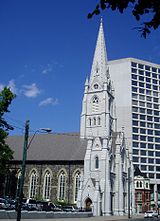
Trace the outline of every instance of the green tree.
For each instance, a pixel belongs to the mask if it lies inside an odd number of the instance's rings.
[[[157,29],[160,25],[160,0],[99,0],[99,2],[93,12],[88,14],[88,18],[92,18],[93,15],[97,15],[100,14],[101,10],[110,9],[114,11],[117,10],[121,13],[123,13],[127,8],[131,8],[133,16],[135,17],[137,21],[142,20],[144,17],[149,19],[148,20],[148,21],[143,22],[141,26],[137,28],[141,33],[144,38],[153,30]]]
[[[8,108],[12,101],[15,97],[15,96],[11,91],[9,88],[5,87],[4,88],[0,93],[0,174],[4,174],[5,172],[6,167],[6,163],[13,158],[13,152],[10,148],[6,143],[5,141],[9,133],[9,130],[13,130],[13,127],[7,123],[5,119],[4,118],[4,114],[8,112],[10,112]]]

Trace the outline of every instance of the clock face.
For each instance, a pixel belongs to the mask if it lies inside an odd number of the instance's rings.
[[[94,84],[94,89],[98,89],[98,84]]]

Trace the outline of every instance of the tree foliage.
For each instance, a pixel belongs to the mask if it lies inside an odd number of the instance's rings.
[[[142,16],[148,15],[149,20],[145,22],[142,23],[142,24],[138,29],[141,33],[144,38],[146,38],[149,33],[154,29],[154,30],[158,28],[160,25],[160,0],[99,0],[99,2],[93,12],[88,14],[88,18],[90,18],[94,15],[96,15],[100,14],[101,10],[108,9],[110,9],[114,11],[117,10],[121,13],[123,13],[128,7],[132,8],[132,13],[133,15],[136,19],[138,21],[142,19]]]
[[[5,87],[0,93],[0,173],[4,173],[6,166],[7,161],[13,158],[13,152],[6,143],[5,141],[8,135],[9,130],[13,130],[13,127],[7,123],[5,119],[4,118],[4,114],[8,112],[9,112],[9,106],[14,98],[15,98],[15,95],[11,92],[9,88]]]

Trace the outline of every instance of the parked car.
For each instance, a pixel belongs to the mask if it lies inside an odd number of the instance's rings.
[[[75,212],[76,210],[76,208],[75,207],[71,205],[66,205],[68,206],[63,206],[62,209],[63,211],[68,212]]]
[[[44,211],[62,211],[62,209],[55,204],[49,201],[37,201],[37,208],[38,206],[39,210]]]
[[[6,209],[10,206],[9,205],[6,199],[2,198],[0,198],[0,209]]]
[[[154,217],[158,218],[158,213],[156,211],[152,210],[145,212],[144,217],[145,218],[154,218]]]
[[[37,206],[37,201],[33,199],[27,199],[26,202],[23,202],[22,207],[23,210],[32,211],[38,211],[39,209]]]

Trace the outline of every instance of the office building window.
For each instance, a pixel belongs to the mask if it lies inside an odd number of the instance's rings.
[[[153,173],[149,173],[149,178],[154,178],[154,174]]]
[[[159,116],[159,111],[154,111],[154,115]]]
[[[141,163],[146,163],[146,158],[141,157],[143,158],[141,158]]]
[[[158,86],[153,85],[153,90],[158,90]]]
[[[137,142],[133,142],[133,147],[138,147],[139,145],[139,143]]]
[[[158,82],[157,80],[153,79],[152,78],[152,83],[155,84],[159,83]]]
[[[143,76],[139,76],[139,79],[140,81],[144,81],[144,77]]]
[[[144,94],[145,92],[145,90],[141,88],[139,88],[139,93],[140,93]]]
[[[160,172],[160,166],[156,166],[156,171],[159,172]]]
[[[137,86],[137,82],[132,80],[132,85]]]
[[[154,145],[152,143],[148,143],[148,149],[153,149]]]
[[[152,110],[151,109],[147,109],[147,114],[153,115],[152,114]]]
[[[133,67],[137,67],[137,63],[133,62],[131,62],[131,66]]]
[[[147,170],[147,166],[145,165],[141,165],[141,170],[146,171]]]
[[[140,148],[146,148],[146,143],[140,143]]]
[[[153,119],[153,117],[151,116],[147,116],[147,121],[152,121]]]
[[[157,157],[160,157],[160,152],[155,152]]]
[[[146,94],[148,95],[152,95],[152,92],[150,90],[146,90]]]
[[[146,156],[146,150],[142,150],[140,151],[141,155]]]
[[[133,162],[138,162],[139,157],[138,159],[138,157],[133,157]]]
[[[139,75],[144,75],[144,71],[140,70],[139,71]]]
[[[133,137],[133,140],[138,140],[139,136],[138,135],[134,135],[134,133],[132,137]]]
[[[137,73],[137,69],[133,68],[131,68],[131,72],[133,73]]]
[[[154,164],[154,159],[152,158],[148,158],[148,163],[150,164]]]
[[[153,134],[153,130],[148,130],[148,134],[152,135]]]
[[[160,122],[160,118],[156,117],[154,117],[154,121],[156,122]]]
[[[151,79],[150,78],[146,78],[146,82],[150,83],[151,81]]]
[[[145,127],[146,125],[146,123],[144,122],[140,122],[140,126],[142,127]]]
[[[144,115],[140,115],[140,118],[141,120],[145,120],[146,116]]]
[[[137,79],[137,75],[133,74],[132,75],[132,79],[136,79],[135,80]]]
[[[156,150],[160,150],[160,144],[155,144],[155,148]]]
[[[150,171],[154,171],[154,166],[148,166],[148,170]]]
[[[132,114],[132,118],[138,119],[138,114]]]
[[[150,84],[146,84],[146,88],[151,89],[151,85]]]
[[[155,135],[158,136],[160,136],[160,131],[158,130],[159,131],[155,131]]]
[[[160,159],[156,159],[156,164],[160,164]]]
[[[134,93],[132,93],[132,98],[134,99],[138,99],[138,95]]]
[[[145,70],[149,70],[150,72],[150,66],[146,65],[145,66]]]
[[[140,82],[139,83],[139,87],[144,87],[144,83]]]
[[[133,155],[138,155],[139,154],[139,150],[135,149],[133,149]]]
[[[145,134],[146,134],[146,129],[140,128],[140,133]]]
[[[132,87],[132,91],[135,92],[137,92],[138,89],[136,87]]]
[[[146,136],[140,136],[140,140],[142,141],[146,141]]]
[[[134,126],[138,126],[138,121],[133,120],[132,123]]]
[[[138,112],[138,108],[136,107],[132,107],[132,111],[134,112]]]
[[[159,99],[157,98],[153,98],[153,100],[155,103],[159,103]]]
[[[140,64],[138,64],[138,68],[143,69],[144,67],[144,65]]]
[[[133,133],[138,133],[138,128],[133,127]]]
[[[152,151],[148,151],[148,156],[154,156],[154,152]]]
[[[147,71],[145,73],[147,77],[150,77],[151,75],[151,73]]]

